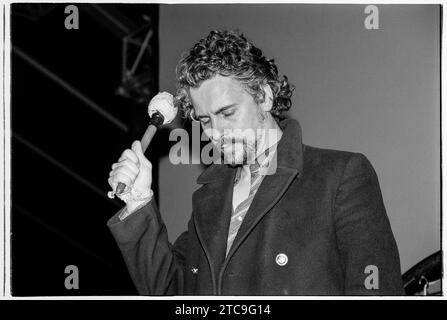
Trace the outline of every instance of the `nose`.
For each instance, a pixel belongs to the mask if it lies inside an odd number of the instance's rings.
[[[220,141],[221,137],[222,136],[218,127],[217,121],[215,119],[211,118],[210,121],[210,125],[209,132],[208,136],[216,143]]]
[[[212,140],[217,143],[218,142],[219,142],[221,138],[221,134],[220,133],[216,128],[212,128],[211,137]]]

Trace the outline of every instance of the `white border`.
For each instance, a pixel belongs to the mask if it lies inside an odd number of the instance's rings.
[[[11,182],[10,172],[11,158],[10,160],[11,151],[10,138],[11,140],[10,121],[10,51],[10,9],[9,5],[5,5],[3,10],[4,16],[5,39],[4,46],[4,69],[4,89],[5,87],[4,96],[4,101],[6,108],[4,115],[5,115],[4,124],[4,138],[5,162],[6,166],[5,175],[5,184],[6,189],[4,194],[5,196],[4,202],[5,214],[4,220],[5,226],[4,230],[5,248],[5,264],[4,266],[5,270],[4,274],[5,274],[5,297],[11,297],[10,292],[10,234],[10,187],[10,180]]]
[[[444,187],[447,182],[447,176],[445,168],[446,160],[446,147],[447,135],[444,126],[447,122],[446,111],[444,107],[446,96],[446,76],[444,64],[447,57],[445,47],[446,39],[446,25],[445,20],[447,17],[443,12],[441,7],[441,17],[442,21],[441,28],[441,45],[440,43],[441,57],[440,69],[441,75],[441,115],[441,227],[441,243],[443,264],[442,292],[446,301],[446,288],[445,273],[447,264],[446,262],[444,249],[447,242],[447,239],[445,231],[446,221],[444,213],[446,206],[447,192],[445,187]]]
[[[266,300],[446,300],[445,277],[442,281],[443,296],[437,297],[432,296],[428,297],[408,296],[391,297],[385,296],[257,296],[178,296],[155,297],[135,296],[59,296],[37,297],[12,297],[10,291],[10,236],[10,207],[10,154],[11,150],[10,141],[10,56],[10,8],[11,0],[2,1],[0,34],[5,34],[2,51],[3,55],[1,70],[4,77],[2,81],[2,102],[5,107],[0,114],[0,121],[3,125],[2,129],[4,136],[0,136],[0,155],[3,155],[0,167],[0,176],[5,183],[0,185],[0,200],[3,205],[0,224],[0,300],[255,300],[259,301]],[[279,1],[274,3],[308,3],[317,4],[322,3],[335,4],[444,4],[444,1],[382,1],[378,2],[370,1],[336,1],[326,2],[315,0],[311,1]],[[217,1],[137,1],[133,0],[124,3],[142,3],[148,4],[152,3],[167,4],[200,3],[204,4],[231,3],[235,2]],[[442,185],[446,183],[447,175],[443,169],[445,162],[445,153],[447,137],[446,131],[441,125],[441,136],[442,158],[441,171]],[[441,227],[442,231],[442,249],[447,239],[444,229],[445,221],[443,213],[446,206],[447,191],[443,187],[441,191],[442,199]],[[441,90],[442,96],[446,97],[445,80],[445,74],[442,62],[446,59],[446,54],[443,49],[441,67]],[[107,0],[98,0],[92,1],[80,0],[72,3],[123,3],[125,1]],[[13,2],[42,3],[54,3],[55,1],[16,0]],[[249,1],[239,0],[237,4],[242,3],[265,4],[272,1]],[[447,117],[443,107],[444,97],[441,108],[441,118],[442,124],[446,123]],[[446,43],[444,18],[442,24],[442,44]],[[443,270],[446,270],[446,262],[443,258]]]
[[[213,0],[171,0],[163,0],[159,1],[143,0],[120,1],[114,0],[76,0],[78,1],[68,2],[64,1],[63,3],[71,4],[82,3],[102,3],[145,4],[281,4],[285,3],[296,4],[369,4],[375,4],[379,5],[384,4],[443,4],[445,0],[438,1],[414,0],[410,1],[396,0],[375,1],[369,0],[364,1],[358,0],[352,1],[333,0],[329,1],[313,0],[296,1],[292,0],[280,0],[276,1],[268,0],[247,0],[231,1],[219,0],[221,1]],[[57,1],[47,0],[40,1],[36,0],[17,0],[13,1],[9,0],[0,0],[6,4],[15,3],[57,3]]]
[[[5,282],[4,271],[5,273],[4,264],[4,255],[5,251],[4,249],[5,241],[4,243],[5,235],[4,237],[5,216],[6,211],[4,206],[2,206],[2,212],[0,216],[0,281],[0,295],[5,295],[5,287],[4,289]],[[5,166],[4,159],[4,135],[0,135],[0,155],[1,159],[0,170],[0,203],[3,204],[5,199],[4,192],[5,191],[4,184],[6,181],[4,175]],[[2,36],[2,44],[6,41],[3,39],[4,23],[3,25],[4,10],[5,6],[1,6],[0,15],[2,18],[0,25],[0,33]],[[4,112],[6,111],[4,98],[2,100],[2,106],[0,114],[0,122],[2,125],[2,132],[6,131],[3,129],[4,118]],[[2,58],[1,71],[2,77],[5,75],[4,68],[4,59]],[[2,97],[5,89],[3,80],[2,82]],[[2,56],[3,58],[4,51],[2,50]],[[3,50],[3,44],[2,47]]]
[[[10,243],[9,239],[10,229],[10,152],[10,85],[9,77],[10,73],[10,61],[9,12],[9,5],[2,5],[2,18],[1,34],[4,41],[2,53],[2,73],[3,77],[2,86],[2,94],[4,95],[3,104],[5,109],[2,108],[2,129],[3,133],[1,142],[2,150],[4,153],[2,164],[2,176],[4,172],[2,184],[2,198],[3,209],[1,231],[2,238],[0,251],[4,251],[1,256],[1,263],[3,267],[1,270],[1,291],[5,297],[10,297]]]

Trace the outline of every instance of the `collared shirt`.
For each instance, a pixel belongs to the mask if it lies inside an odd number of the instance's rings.
[[[238,168],[235,181],[233,188],[233,209],[228,232],[227,241],[226,256],[229,253],[239,229],[258,190],[266,174],[273,174],[276,169],[276,146],[282,134],[281,130],[275,131],[274,140],[271,136],[266,142],[265,138],[262,139],[260,145],[264,147],[256,154],[256,164],[247,164]]]
[[[264,147],[259,149],[256,155],[256,161],[258,161],[262,171],[261,173],[264,175],[272,173],[272,166],[276,166],[276,148],[279,141],[282,135],[282,131],[279,128],[276,135],[270,136],[267,142],[263,141]],[[233,189],[233,197],[232,202],[234,211],[240,203],[244,201],[249,195],[251,186],[251,177],[250,168],[249,164],[239,166],[236,174]],[[269,149],[268,156],[263,157],[266,153]]]

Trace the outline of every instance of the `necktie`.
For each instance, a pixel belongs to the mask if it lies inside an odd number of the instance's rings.
[[[256,160],[256,163],[251,165],[250,166],[251,183],[250,190],[248,197],[239,204],[234,210],[231,218],[230,225],[227,242],[227,247],[226,254],[228,254],[234,240],[245,216],[251,204],[255,194],[261,183],[263,179],[264,175],[260,174],[260,165]]]

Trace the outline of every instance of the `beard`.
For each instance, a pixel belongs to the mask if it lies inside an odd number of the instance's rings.
[[[246,137],[234,137],[228,138],[228,137],[222,139],[220,150],[221,160],[222,158],[223,163],[234,167],[240,165],[250,164],[254,163],[256,152],[256,141],[247,140]]]
[[[262,141],[263,135],[263,123],[266,117],[259,111],[257,116],[258,118],[258,123],[254,127],[258,129],[252,129],[251,134],[238,134],[235,132],[228,132],[227,135],[222,136],[215,146],[220,154],[220,157],[224,164],[232,166],[236,166],[255,163],[257,149],[259,146],[259,142]],[[250,130],[249,128],[244,130]]]

